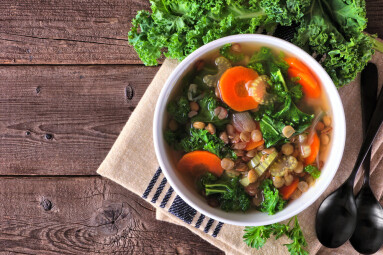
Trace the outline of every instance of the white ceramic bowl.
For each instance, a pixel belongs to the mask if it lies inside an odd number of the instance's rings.
[[[154,127],[153,131],[155,151],[160,165],[168,181],[179,196],[186,202],[198,211],[212,218],[229,224],[245,226],[255,226],[266,225],[282,221],[296,215],[305,209],[318,199],[320,195],[324,192],[332,180],[337,170],[341,160],[344,148],[346,131],[344,110],[337,90],[330,77],[317,61],[304,51],[298,47],[286,41],[271,36],[263,35],[258,35],[247,34],[243,35],[235,35],[222,38],[209,43],[196,50],[181,62],[169,77],[162,90],[158,99],[154,115]],[[166,106],[176,92],[179,81],[193,66],[197,61],[213,50],[218,49],[228,43],[252,43],[262,46],[270,47],[275,50],[280,50],[301,60],[306,66],[310,67],[320,82],[328,102],[331,114],[333,117],[333,132],[328,157],[325,163],[320,177],[313,186],[298,199],[289,203],[284,210],[273,215],[269,215],[253,210],[245,213],[239,212],[225,212],[217,208],[213,208],[208,205],[205,199],[193,188],[189,182],[185,181],[176,168],[176,160],[171,155],[171,150],[164,140],[163,133],[166,127],[168,119],[166,110]]]

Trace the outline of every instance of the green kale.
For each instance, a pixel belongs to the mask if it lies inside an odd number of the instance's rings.
[[[310,126],[311,122],[314,117],[314,115],[307,114],[300,111],[292,100],[290,96],[286,96],[284,101],[283,108],[281,109],[273,115],[273,118],[275,118],[281,121],[286,125],[290,125],[295,129],[296,133],[299,133],[303,132],[306,128]]]
[[[252,62],[247,65],[247,67],[252,69],[256,71],[259,75],[263,75],[266,74],[266,70],[264,64],[263,64],[259,62]]]
[[[294,38],[293,43],[304,49],[310,54],[314,53],[320,56],[324,56],[322,64],[333,80],[336,86],[342,86],[352,81],[356,76],[363,69],[374,53],[373,46],[374,40],[361,32],[366,28],[367,22],[364,1],[324,0],[311,1],[311,6],[307,9]]]
[[[190,135],[182,139],[179,146],[186,152],[190,152],[198,150],[203,150],[208,151],[215,154],[220,158],[226,157],[236,159],[237,157],[234,151],[219,138],[215,134],[211,134],[206,130],[191,128],[190,131]]]
[[[265,141],[265,145],[268,149],[270,147],[286,141],[286,138],[283,136],[282,131],[283,129],[286,125],[282,122],[274,118],[272,118],[266,114],[264,114],[260,122],[260,128],[262,132],[263,138]]]
[[[312,165],[308,165],[304,168],[304,172],[305,171],[308,173],[315,179],[319,178],[321,173],[318,169],[318,168]]]
[[[296,83],[296,84],[290,86],[289,89],[289,93],[294,102],[298,102],[303,98],[303,94],[302,87],[301,85]]]
[[[254,227],[245,227],[244,232],[243,239],[246,244],[250,247],[258,249],[264,246],[267,240],[273,235],[277,239],[284,235],[285,235],[294,242],[288,244],[284,244],[287,248],[291,255],[308,255],[308,252],[303,247],[307,247],[307,243],[304,237],[298,221],[297,216],[295,216],[294,219],[293,227],[291,227],[292,217],[286,225],[281,223],[275,223],[271,225],[262,226]]]
[[[220,179],[214,180],[209,177],[205,177],[202,181],[205,188],[205,192],[206,196],[214,195],[218,196],[218,200],[220,204],[220,208],[225,211],[238,211],[240,210],[244,212],[248,210],[250,207],[251,202],[249,197],[244,190],[243,186],[239,182],[239,177],[233,177],[233,178],[223,175]]]
[[[145,11],[139,11],[136,17],[132,22],[132,27],[129,33],[129,43],[133,45],[139,56],[145,65],[156,65],[163,52],[166,57],[171,57],[181,60],[201,46],[209,42],[222,37],[235,34],[253,34],[259,31],[265,31],[272,34],[275,30],[278,24],[285,25],[290,25],[294,22],[298,21],[303,15],[305,7],[309,4],[309,0],[289,0],[285,1],[255,0],[236,0],[230,1],[196,0],[185,1],[181,0],[150,0],[152,13]]]
[[[199,177],[196,183],[196,184],[198,191],[201,191],[205,189],[205,185],[213,183],[215,183],[218,179],[215,175],[209,172],[207,172],[200,177]]]
[[[224,126],[225,125],[231,121],[227,118],[221,120],[215,115],[214,110],[219,106],[224,106],[218,100],[214,93],[214,92],[211,91],[206,93],[204,97],[202,99],[198,100],[198,102],[200,109],[197,115],[192,118],[192,122],[198,121],[210,123],[219,128]]]
[[[289,66],[283,59],[284,56],[282,52],[280,52],[280,55],[276,56],[270,48],[266,47],[261,47],[261,49],[253,54],[247,66],[247,67],[251,68],[255,70],[261,74],[266,74],[270,76],[271,76],[271,72],[274,70],[280,69],[286,72]]]
[[[229,1],[197,0],[184,1],[180,0],[150,0],[152,13],[145,11],[139,11],[133,20],[131,30],[128,35],[129,42],[135,49],[145,65],[157,65],[162,55],[181,60],[201,46],[207,43],[225,36],[237,34],[251,34],[265,32],[272,35],[278,25],[287,26],[296,25],[297,27],[293,42],[311,54],[317,55],[322,65],[330,75],[337,87],[347,84],[354,79],[357,73],[361,71],[371,58],[374,52],[373,48],[383,52],[383,44],[371,36],[362,33],[367,23],[365,5],[365,0],[356,1],[336,0],[288,0],[284,1],[264,0],[233,0]],[[266,66],[250,64],[248,66],[257,70],[267,70]]]
[[[254,113],[253,115],[256,120],[260,121],[260,128],[262,132],[266,147],[274,146],[282,142],[287,141],[281,132],[286,125],[292,126],[295,130],[295,134],[299,134],[309,127],[314,116],[300,111],[293,101],[292,97],[293,93],[299,93],[288,89],[288,88],[281,69],[276,65],[272,63],[270,66],[270,72],[271,88],[269,92],[277,97],[277,99],[275,103],[269,106],[263,106],[259,109],[259,113]]]
[[[190,111],[190,107],[189,102],[186,97],[183,96],[178,99],[179,100],[174,100],[170,102],[167,106],[167,110],[170,116],[172,116],[176,122],[177,121],[180,124],[186,124],[188,120],[188,114]]]
[[[220,54],[224,57],[231,61],[232,62],[237,62],[241,61],[244,57],[244,54],[242,53],[235,53],[231,51],[231,48],[232,44],[228,43],[230,44],[225,44],[224,46],[220,48]]]
[[[275,188],[270,179],[266,179],[261,183],[260,188],[264,190],[263,191],[264,200],[262,202],[260,206],[260,211],[265,212],[266,212],[270,215],[272,215],[282,210],[286,204],[286,201],[282,199],[281,195],[279,193],[278,189]]]

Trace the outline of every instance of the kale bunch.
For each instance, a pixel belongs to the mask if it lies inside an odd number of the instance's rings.
[[[251,34],[265,32],[272,35],[278,25],[296,27],[293,43],[304,49],[310,54],[315,55],[338,87],[345,85],[354,79],[358,72],[362,70],[370,59],[375,49],[383,52],[383,45],[374,38],[362,33],[367,23],[364,0],[353,1],[345,0],[286,0],[282,1],[270,0],[161,0],[150,0],[152,12],[140,11],[132,21],[132,26],[128,36],[129,42],[134,48],[145,65],[157,65],[162,55],[181,60],[201,46],[216,39],[233,34]],[[235,63],[241,56],[229,55]],[[228,52],[225,47],[221,53],[225,56]],[[260,70],[261,66],[257,63],[255,69]]]

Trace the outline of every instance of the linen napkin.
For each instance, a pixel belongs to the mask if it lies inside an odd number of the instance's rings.
[[[152,204],[157,209],[156,218],[162,220],[184,226],[193,232],[222,250],[227,254],[289,254],[284,244],[290,241],[285,237],[278,239],[270,238],[264,247],[258,250],[250,248],[242,241],[243,227],[226,224],[210,218],[198,212],[183,201],[170,186],[158,165],[152,142],[152,124],[155,105],[161,89],[169,75],[177,65],[177,61],[166,59],[146,91],[140,102],[126,124],[109,153],[97,171],[101,175],[112,180],[130,190]],[[307,251],[311,254],[346,254],[357,254],[348,243],[337,249],[328,249],[322,246],[316,238],[314,226],[315,214],[322,200],[345,180],[351,171],[362,142],[362,130],[360,100],[360,77],[353,82],[339,91],[344,107],[346,116],[347,136],[344,154],[340,167],[334,179],[324,194],[311,206],[299,214],[298,218],[302,229],[308,243]],[[373,146],[371,168],[371,181],[374,192],[378,198],[382,199],[383,187],[381,181],[383,177],[383,171],[379,170],[383,165],[383,132],[380,133]],[[377,52],[371,61],[378,65],[379,73],[379,84],[383,83],[383,54]],[[357,178],[359,187],[361,183],[361,173]],[[383,255],[383,248],[378,252]]]

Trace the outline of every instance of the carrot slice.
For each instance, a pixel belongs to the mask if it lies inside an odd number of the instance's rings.
[[[221,176],[223,172],[223,168],[221,166],[221,161],[219,157],[212,153],[205,151],[194,151],[186,154],[181,158],[177,164],[177,168],[179,171],[191,174],[194,176],[198,176],[208,171],[217,176]]]
[[[252,150],[263,144],[264,144],[264,140],[262,139],[261,141],[255,142],[251,140],[251,141],[246,144],[245,150],[248,151]]]
[[[297,82],[301,85],[304,93],[307,97],[312,98],[317,98],[321,95],[321,90],[319,85],[314,76],[309,73],[303,72],[300,70],[293,68],[288,68],[288,73],[291,78],[299,77],[300,78]]]
[[[298,70],[302,72],[309,73],[309,74],[311,73],[309,69],[300,61],[296,58],[292,57],[287,57],[283,60],[285,60],[289,66],[290,67]]]
[[[290,186],[285,186],[279,189],[281,195],[284,200],[288,200],[297,188],[298,187],[299,179],[297,178],[293,180],[292,184],[288,185]]]
[[[310,156],[309,156],[306,158],[304,160],[305,165],[309,165],[315,162],[315,160],[319,152],[320,144],[320,140],[317,134],[315,133],[314,132],[312,143],[310,144],[311,152]]]
[[[256,79],[258,76],[257,72],[249,68],[246,68],[242,66],[238,66],[227,69],[223,74],[220,79],[219,84],[219,88],[221,95],[222,100],[230,107],[236,111],[244,111],[257,108],[258,104],[252,96],[250,96],[245,85],[249,81]]]

